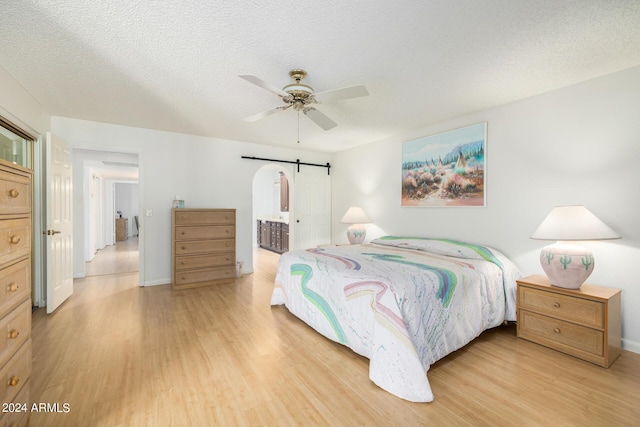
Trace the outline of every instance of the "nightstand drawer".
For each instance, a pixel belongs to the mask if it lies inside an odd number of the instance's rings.
[[[530,288],[525,286],[519,286],[518,302],[519,308],[529,309],[540,313],[547,314],[556,318],[579,323],[584,325],[602,329],[604,328],[604,304],[601,302],[568,296],[548,291]]]
[[[585,352],[598,356],[603,356],[604,352],[604,334],[602,331],[578,325],[572,323],[520,309],[518,316],[519,336],[523,338],[531,340],[568,353],[572,353],[571,349],[575,349],[580,351]]]

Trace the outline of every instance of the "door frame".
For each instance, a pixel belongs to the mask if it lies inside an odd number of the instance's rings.
[[[37,133],[38,136],[33,145],[33,154],[32,163],[33,171],[32,208],[33,246],[32,253],[33,257],[32,261],[33,275],[32,279],[33,283],[32,288],[32,305],[36,307],[44,307],[46,299],[44,283],[46,272],[46,259],[43,235],[45,217],[44,212],[45,206],[43,202],[43,170],[44,161],[43,156],[44,152],[43,147],[43,134]]]
[[[290,235],[289,240],[290,250],[294,249],[292,243],[295,236],[295,205],[294,188],[295,188],[293,167],[276,163],[268,163],[261,166],[254,172],[252,180],[252,201],[251,205],[252,213],[252,227],[255,231],[256,227],[257,215],[255,204],[254,185],[257,175],[264,170],[269,170],[279,172],[283,172],[288,181],[289,199],[289,231]],[[251,235],[254,236],[252,239],[252,247],[255,245],[256,241],[255,237],[252,231]]]
[[[107,153],[114,153],[133,154],[137,155],[138,161],[138,192],[139,196],[138,207],[140,213],[144,212],[143,206],[144,196],[144,181],[143,154],[141,149],[129,149],[118,147],[94,144],[80,143],[76,144],[72,143],[72,150],[76,149],[96,151]],[[143,288],[145,282],[144,259],[145,238],[144,234],[144,215],[140,214],[139,219],[140,227],[138,231],[138,254],[139,258],[138,262],[139,286]],[[123,180],[110,180],[113,182],[126,182]]]

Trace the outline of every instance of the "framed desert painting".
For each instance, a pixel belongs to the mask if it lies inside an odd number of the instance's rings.
[[[402,148],[402,206],[413,207],[484,207],[486,203],[486,157],[487,123],[483,122],[434,135],[424,137],[403,143]]]

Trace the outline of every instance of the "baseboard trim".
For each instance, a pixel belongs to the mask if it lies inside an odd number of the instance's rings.
[[[636,353],[640,354],[640,343],[630,340],[622,338],[622,348],[625,350]]]
[[[169,285],[171,284],[171,280],[169,279],[157,279],[159,280],[155,280],[145,281],[143,282],[142,286],[152,286],[165,285]]]

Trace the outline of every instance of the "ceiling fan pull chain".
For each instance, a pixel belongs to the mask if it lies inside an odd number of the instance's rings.
[[[298,128],[297,130],[298,134],[298,138],[297,142],[299,145],[300,141],[300,111],[298,111],[297,114]]]

